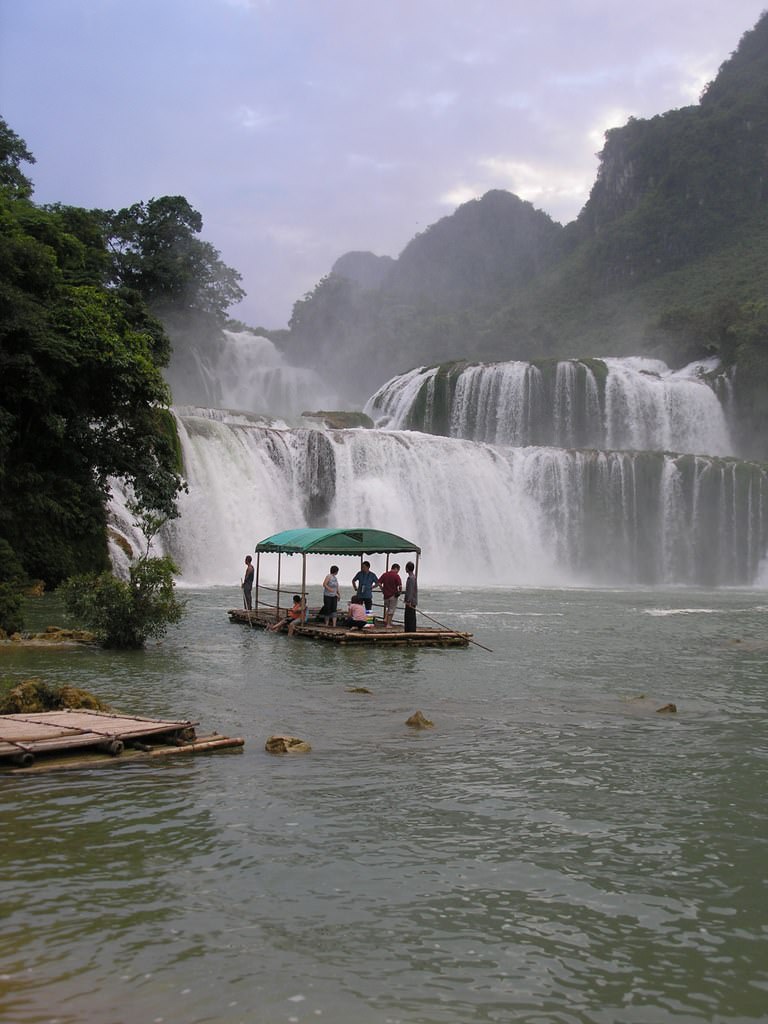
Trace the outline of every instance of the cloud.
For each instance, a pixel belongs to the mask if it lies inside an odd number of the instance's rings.
[[[318,239],[313,231],[302,226],[287,224],[273,224],[265,227],[264,232],[265,236],[281,248],[285,248],[297,253],[306,253],[323,245],[322,240]]]
[[[250,131],[261,130],[277,122],[280,118],[278,115],[256,109],[246,105],[241,105],[234,112],[233,118],[238,125]]]
[[[368,155],[357,153],[348,153],[346,156],[346,161],[352,168],[364,170],[371,170],[378,173],[385,173],[395,170],[399,165],[398,161],[388,160],[381,160]]]
[[[452,207],[479,197],[491,189],[500,188],[513,192],[522,199],[550,212],[568,211],[572,217],[585,202],[593,180],[587,175],[575,174],[561,167],[542,164],[536,165],[511,159],[489,157],[477,161],[479,175],[472,184],[461,184],[440,195],[440,203]]]
[[[499,107],[519,111],[526,111],[532,109],[534,102],[533,97],[528,93],[522,91],[513,93],[503,94],[496,97],[496,103]]]
[[[453,208],[480,197],[488,189],[481,186],[474,186],[460,185],[444,193],[439,197],[439,201],[442,205]]]
[[[694,101],[757,19],[767,0],[651,0],[623,6],[604,0],[542,0],[533,6],[518,0],[389,0],[385,3],[333,0],[136,0],[130,3],[50,0],[1,4],[0,89],[4,117],[37,157],[33,175],[38,201],[117,209],[153,195],[184,194],[204,218],[205,236],[241,274],[249,295],[238,315],[244,320],[276,326],[285,321],[295,298],[325,274],[344,251],[358,248],[396,256],[415,233],[461,204],[494,188],[507,188],[563,222],[575,217],[590,191],[605,130]],[[141,52],[141,75],[115,75]]]
[[[414,111],[425,110],[434,115],[442,115],[457,103],[458,96],[456,92],[448,90],[442,90],[429,94],[421,93],[412,90],[401,95],[396,104],[404,109]]]
[[[271,8],[275,0],[218,0],[225,6],[248,10],[263,10]]]
[[[454,53],[451,58],[458,63],[470,66],[488,65],[495,63],[495,57],[488,51],[477,49]]]
[[[600,113],[597,119],[588,130],[587,135],[592,145],[599,150],[603,148],[605,134],[609,129],[625,125],[631,116],[635,116],[629,110],[616,107],[611,107]]]

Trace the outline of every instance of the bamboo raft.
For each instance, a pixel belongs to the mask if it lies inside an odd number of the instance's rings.
[[[161,720],[81,709],[65,709],[57,711],[0,715],[0,768],[26,772],[54,771],[101,764],[120,763],[141,758],[162,756],[177,753],[193,753],[229,747],[243,746],[245,740],[214,734],[202,737],[197,736],[194,722]],[[75,758],[67,757],[72,751],[78,752]],[[40,764],[35,764],[38,756],[44,758]]]
[[[416,632],[406,633],[400,623],[386,629],[380,621],[362,629],[352,629],[342,625],[330,626],[310,621],[295,626],[293,635],[338,644],[397,646],[467,647],[472,639],[472,634],[445,629],[421,628]],[[260,610],[250,612],[244,609],[231,608],[227,611],[231,622],[241,624],[257,629],[266,629],[275,622],[275,614]],[[288,612],[281,612],[280,617]]]

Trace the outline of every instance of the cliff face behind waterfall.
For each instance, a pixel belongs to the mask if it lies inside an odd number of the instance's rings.
[[[635,354],[662,358],[675,367],[712,354],[738,369],[734,379],[742,440],[754,456],[766,457],[768,376],[768,13],[748,32],[697,104],[608,131],[596,181],[578,220],[564,227],[511,194],[495,191],[469,203],[414,238],[395,261],[360,252],[343,256],[309,296],[296,303],[285,352],[294,363],[315,367],[347,381],[353,393],[369,393],[386,380],[417,365],[457,359],[499,360]]]

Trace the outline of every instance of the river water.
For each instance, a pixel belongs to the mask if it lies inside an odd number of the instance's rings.
[[[751,590],[422,590],[422,608],[441,621],[468,630],[490,650],[345,650],[231,625],[225,609],[240,602],[238,589],[187,591],[188,615],[163,641],[140,652],[0,650],[0,674],[84,685],[123,711],[198,720],[200,729],[245,737],[243,750],[44,776],[1,776],[3,927],[0,933],[0,1019],[6,1024],[294,1024],[466,1024],[472,1022],[636,1024],[765,1021],[768,983],[765,903],[767,754],[768,593]],[[294,733],[313,744],[311,754],[277,757],[266,754],[263,742],[274,732]],[[28,623],[62,621],[53,597],[32,608]],[[404,721],[418,708],[435,728],[415,733]],[[655,713],[672,700],[677,714]]]

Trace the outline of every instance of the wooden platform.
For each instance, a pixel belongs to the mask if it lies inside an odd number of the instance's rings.
[[[36,770],[51,770],[101,762],[121,762],[135,756],[157,756],[171,753],[192,752],[243,745],[244,740],[214,735],[197,738],[194,722],[154,719],[79,709],[65,709],[47,712],[0,715],[0,768],[29,771]],[[66,763],[62,757],[77,750],[76,763],[70,757]],[[39,756],[41,760],[40,766],[35,763]]]
[[[420,628],[416,633],[406,633],[401,625],[396,624],[387,629],[379,622],[363,629],[350,629],[341,625],[334,627],[311,621],[295,627],[294,636],[341,644],[374,645],[383,646],[402,645],[409,646],[468,647],[473,634],[462,632],[430,628]],[[276,621],[274,613],[252,612],[237,608],[227,610],[231,622],[245,625],[255,629],[265,629]]]

